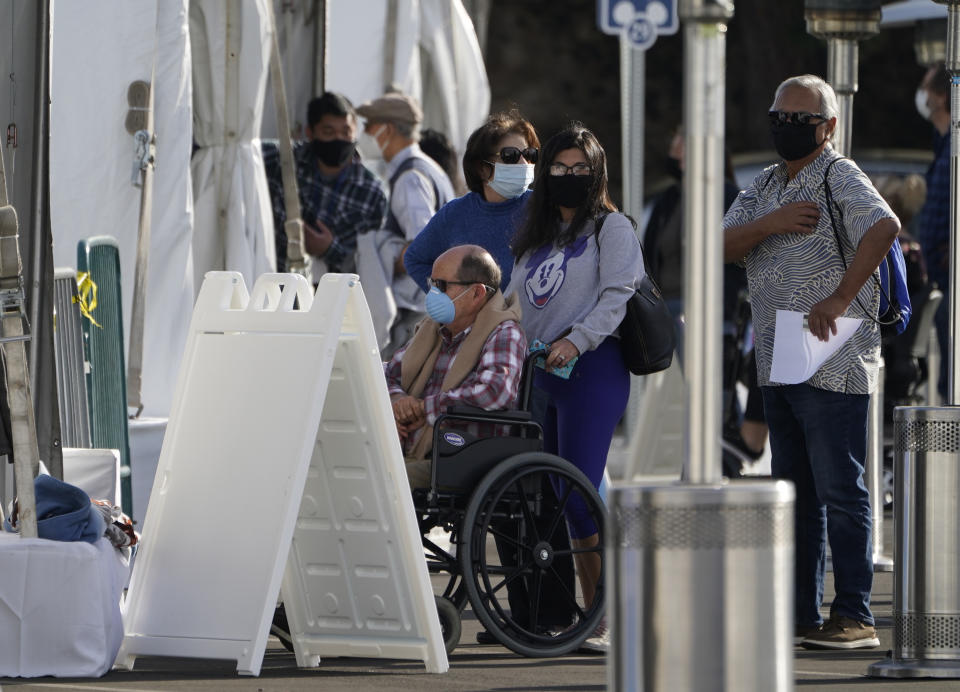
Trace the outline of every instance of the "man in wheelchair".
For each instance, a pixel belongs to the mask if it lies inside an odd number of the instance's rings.
[[[423,535],[429,571],[449,576],[443,595],[436,598],[446,645],[450,652],[460,638],[460,615],[468,600],[485,630],[477,633],[477,643],[499,643],[525,656],[559,656],[578,649],[593,632],[602,617],[603,597],[586,606],[574,583],[574,567],[564,519],[569,504],[585,500],[598,527],[603,521],[603,504],[589,480],[569,462],[542,451],[542,432],[528,410],[529,384],[521,402],[522,411],[515,411],[524,371],[530,371],[535,354],[528,356],[516,297],[504,298],[499,290],[501,271],[492,256],[480,246],[456,246],[438,257],[433,265],[426,305],[428,316],[419,324],[413,338],[385,364],[386,379],[422,531],[438,525],[450,532],[452,551],[439,546]]]
[[[520,312],[515,295],[506,300],[500,291],[501,271],[493,257],[476,244],[453,247],[434,261],[426,303],[428,317],[421,321],[409,343],[397,351],[384,367],[398,432],[401,439],[411,488],[430,487],[430,455],[433,437],[432,429],[436,419],[452,405],[466,405],[489,411],[510,408],[516,401],[526,349],[526,340],[519,324]]]

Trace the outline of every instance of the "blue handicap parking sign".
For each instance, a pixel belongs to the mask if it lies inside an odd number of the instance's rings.
[[[659,35],[674,34],[678,28],[677,0],[598,0],[598,24],[601,30],[608,34],[625,35],[635,47],[645,49],[650,47]]]

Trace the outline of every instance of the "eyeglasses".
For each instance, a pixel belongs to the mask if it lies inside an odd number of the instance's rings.
[[[449,285],[471,285],[478,282],[467,282],[451,280],[432,278],[429,279],[430,284],[445,294]]]
[[[828,119],[821,113],[798,112],[790,112],[775,110],[770,110],[768,113],[771,125],[778,126],[782,126],[786,124],[801,125],[805,125],[809,124],[811,119],[816,118],[825,121]]]
[[[479,284],[484,287],[488,295],[496,292],[496,289],[484,283],[475,281],[471,282],[458,281],[441,279],[436,279],[431,277],[429,280],[430,284],[445,294],[449,285],[455,285],[470,286]]]
[[[592,174],[592,167],[584,162],[579,162],[571,166],[560,163],[555,163],[550,166],[549,170],[550,176],[562,176],[571,173],[575,176],[584,176]]]
[[[521,156],[528,163],[534,164],[538,161],[539,155],[539,149],[531,147],[523,149],[511,146],[507,146],[502,148],[499,153],[495,153],[491,156],[497,156],[502,163],[509,164],[516,164],[520,162]]]

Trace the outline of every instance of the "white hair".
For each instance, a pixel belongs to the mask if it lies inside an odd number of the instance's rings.
[[[781,95],[787,88],[800,87],[818,94],[820,99],[820,113],[827,119],[839,117],[839,110],[838,101],[834,89],[825,80],[818,76],[810,74],[806,74],[787,78],[778,87],[775,93],[773,109]]]
[[[394,125],[398,134],[402,137],[416,142],[420,142],[420,131],[421,127],[419,123],[411,123],[399,121],[387,121]]]

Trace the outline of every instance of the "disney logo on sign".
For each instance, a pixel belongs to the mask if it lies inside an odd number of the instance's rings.
[[[666,35],[676,33],[678,26],[677,0],[598,0],[598,25],[603,32],[615,35],[623,35],[636,48],[645,50],[654,43],[658,35]]]

